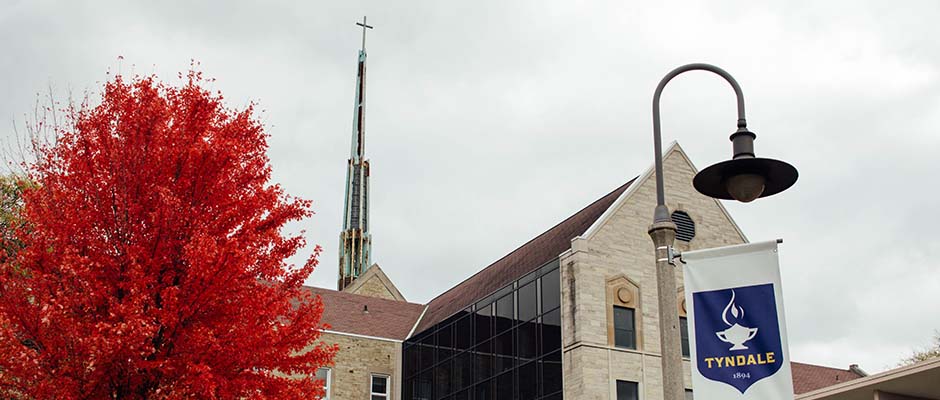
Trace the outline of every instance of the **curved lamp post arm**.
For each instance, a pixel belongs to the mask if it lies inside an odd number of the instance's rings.
[[[667,83],[677,76],[685,72],[695,70],[703,70],[712,72],[724,78],[732,87],[736,94],[738,118],[737,124],[739,132],[747,132],[744,101],[743,93],[738,83],[732,76],[722,69],[713,65],[702,63],[694,63],[681,66],[671,71],[661,80],[654,93],[653,100],[653,125],[654,143],[657,204],[654,214],[654,223],[671,221],[665,202],[663,175],[663,169],[660,113],[660,98],[663,90]]]

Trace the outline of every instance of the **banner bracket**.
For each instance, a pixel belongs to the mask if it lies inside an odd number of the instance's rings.
[[[681,251],[677,250],[672,246],[667,246],[667,255],[668,263],[674,266],[678,266],[676,259],[682,264],[686,264],[686,261],[682,257]]]

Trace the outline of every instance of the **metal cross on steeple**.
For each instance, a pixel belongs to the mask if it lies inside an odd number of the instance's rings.
[[[362,23],[358,22],[356,24],[357,26],[361,26],[363,31],[362,36],[362,50],[366,49],[365,48],[366,29],[373,29],[374,27],[366,24],[366,15],[365,17],[364,15]]]

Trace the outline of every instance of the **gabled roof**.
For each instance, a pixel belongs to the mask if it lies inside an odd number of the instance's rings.
[[[850,369],[840,369],[796,362],[791,362],[791,367],[794,391],[795,394],[800,394],[842,383],[852,380],[864,377],[864,376]]]
[[[406,301],[405,297],[401,294],[399,290],[379,266],[378,264],[374,264],[361,275],[357,278],[348,286],[343,289],[344,292],[358,294],[362,294],[361,291],[364,285],[371,280],[373,280],[384,287],[387,292],[387,296],[400,301]]]
[[[893,369],[876,374],[845,381],[796,396],[797,400],[823,400],[892,399],[940,399],[940,358],[934,358],[917,363]]]
[[[331,326],[327,330],[337,332],[398,340],[404,340],[408,336],[424,309],[424,305],[355,294],[316,287],[304,287],[312,293],[320,297],[325,307],[320,321]]]
[[[571,240],[585,232],[611,205],[636,179],[635,178],[592,203],[586,207],[482,270],[430,301],[427,312],[420,322],[415,332],[420,332],[447,318],[471,304],[557,257],[571,247]]]
[[[648,180],[655,179],[654,165],[650,165],[643,173],[633,180],[636,184],[632,185],[617,198],[599,218],[581,236],[588,239],[593,237],[615,212],[628,202],[636,190]],[[688,165],[695,174],[699,171],[677,141],[672,141],[664,152],[662,156],[664,163],[673,157],[678,157]],[[715,204],[728,220],[745,243],[748,239],[724,206],[718,199],[713,199]],[[669,198],[667,195],[667,203]]]

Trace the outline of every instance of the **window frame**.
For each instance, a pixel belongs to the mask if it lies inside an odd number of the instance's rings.
[[[613,327],[614,337],[613,339],[615,347],[625,349],[637,350],[638,346],[637,339],[638,334],[637,329],[636,312],[635,308],[616,305],[613,305]],[[629,310],[632,318],[632,330],[628,330],[632,333],[632,346],[622,345],[617,342],[617,331],[629,331],[625,329],[618,329],[617,324],[617,309]]]
[[[619,389],[620,383],[628,384],[632,384],[635,391],[635,395],[634,399],[639,400],[641,397],[641,391],[640,382],[629,381],[625,380],[619,380],[619,379],[615,381],[614,390],[615,388],[614,398],[619,399],[620,397],[620,393]]]
[[[322,370],[326,370],[326,376],[324,380],[324,397],[320,400],[329,400],[331,397],[331,390],[332,372],[332,368],[326,367],[321,367],[316,370],[318,371]],[[315,374],[315,379],[320,379],[316,376]]]
[[[386,400],[391,398],[391,389],[390,385],[391,385],[390,375],[377,373],[370,373],[369,389],[370,395],[370,400],[374,399],[375,396],[380,396]],[[378,393],[373,391],[374,384],[375,378],[380,378],[385,380],[385,393]]]

